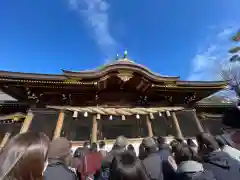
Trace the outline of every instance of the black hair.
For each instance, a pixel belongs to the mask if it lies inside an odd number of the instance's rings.
[[[98,148],[97,143],[93,142],[91,145],[91,148],[90,148],[92,152],[97,152],[98,150]]]
[[[83,145],[83,147],[86,147],[90,145],[90,142],[89,141],[85,141]]]
[[[99,144],[99,148],[104,148],[105,146],[106,145],[104,141],[100,141]]]
[[[166,138],[161,136],[159,136],[157,140],[158,140],[158,144],[161,145],[166,144]]]
[[[130,143],[127,147],[127,150],[133,152],[136,156],[136,152],[134,146],[131,144]]]
[[[141,143],[139,146],[139,152],[138,157],[140,160],[144,160],[147,155],[145,151],[144,145]]]
[[[85,156],[85,152],[83,147],[78,147],[75,151],[73,157],[76,157],[81,158]]]
[[[142,163],[132,152],[128,151],[125,151],[116,156],[112,162],[110,174],[110,179],[119,180],[149,180],[150,178],[148,176],[144,166]]]
[[[200,158],[195,151],[194,151],[188,146],[182,144],[178,144],[176,147],[175,152],[175,160],[177,164],[179,164],[184,161],[188,161],[191,160],[200,162],[201,160]]]
[[[133,145],[131,144],[130,143],[127,147],[127,150],[129,150],[133,152],[135,151],[135,149]]]

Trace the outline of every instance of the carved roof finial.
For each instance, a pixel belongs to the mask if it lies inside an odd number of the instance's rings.
[[[124,54],[123,58],[125,59],[126,58],[128,53],[126,49],[124,52]]]

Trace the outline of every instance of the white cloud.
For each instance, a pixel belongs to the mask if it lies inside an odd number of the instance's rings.
[[[233,32],[234,32],[235,28],[229,27],[227,28],[225,28],[225,29],[216,35],[220,38],[224,38],[228,37],[228,39]]]
[[[209,41],[208,45],[204,47],[199,47],[204,50],[203,51],[197,52],[191,63],[192,63],[191,68],[190,74],[188,78],[190,80],[220,80],[221,78],[220,70],[223,63],[228,61],[229,60],[229,56],[228,51],[230,47],[234,46],[233,42],[231,42],[230,38],[233,33],[237,31],[237,27],[229,27],[224,29],[223,29],[216,34],[215,37],[205,37],[210,40]]]
[[[104,54],[105,55],[107,55],[112,54],[115,49],[117,45],[116,41],[115,40],[111,34],[109,28],[109,11],[110,5],[105,1],[107,0],[69,0],[69,3],[72,8],[80,14],[90,28],[91,28],[93,35],[95,41]]]

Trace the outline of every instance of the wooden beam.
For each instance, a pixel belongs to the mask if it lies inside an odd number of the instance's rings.
[[[152,124],[150,119],[148,115],[146,117],[146,123],[148,131],[148,136],[151,137],[153,136]]]
[[[193,114],[195,122],[200,133],[201,131],[201,133],[204,132],[204,130],[197,116],[196,111],[197,110],[193,109]]]
[[[63,126],[65,114],[63,110],[60,110],[57,122],[54,133],[53,139],[55,139],[59,137],[60,137],[62,128]]]
[[[92,127],[91,138],[91,142],[96,142],[97,141],[97,137],[98,123],[96,116],[97,115],[94,115],[92,121]]]
[[[136,87],[136,89],[139,90],[144,86],[144,80],[142,78],[140,82]]]
[[[148,90],[150,86],[151,88],[151,85],[149,84],[147,84],[147,86],[146,84],[142,90],[142,92],[144,92]]]
[[[11,132],[6,132],[2,140],[0,145],[0,149],[2,149],[8,141],[11,135]]]
[[[31,124],[32,120],[34,116],[34,115],[31,110],[29,110],[25,119],[23,123],[21,128],[20,133],[24,133],[27,132]]]
[[[173,122],[174,127],[175,126],[176,132],[177,136],[176,134],[177,138],[182,139],[183,139],[182,131],[181,130],[177,117],[175,112],[170,113],[172,114]]]

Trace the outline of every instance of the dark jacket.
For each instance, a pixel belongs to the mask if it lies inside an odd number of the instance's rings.
[[[202,164],[195,161],[185,161],[181,163],[180,163],[178,167],[176,176],[176,180],[215,180],[215,178],[212,172],[204,169]]]
[[[74,172],[69,169],[64,164],[64,163],[58,160],[51,160],[44,173],[44,180],[77,180],[77,177]]]
[[[111,150],[103,160],[102,165],[102,167],[110,167],[111,164],[115,156],[116,156],[122,152],[126,150],[124,149],[115,149]]]
[[[157,153],[152,153],[150,154],[142,161],[144,166],[146,170],[146,171],[151,179],[152,180],[163,180],[162,163],[161,156]]]
[[[175,178],[175,177],[177,166],[173,157],[172,156],[171,150],[167,144],[166,145],[162,145],[159,149],[160,149],[159,152],[160,157],[161,155],[162,163],[162,170],[164,178],[164,180],[171,180]]]
[[[112,149],[103,160],[102,163],[102,165],[99,179],[102,180],[107,180],[109,179],[111,166],[113,159],[122,152],[126,150],[124,149]]]
[[[204,164],[203,162],[203,167],[208,170],[212,171],[216,179],[217,180],[239,180],[240,176],[240,163],[236,160],[232,158],[226,153],[222,151],[214,151],[216,152],[212,152],[205,156],[203,158]]]

